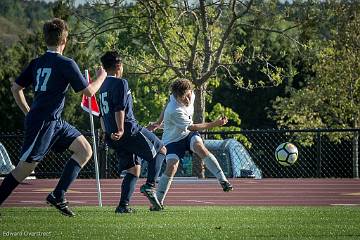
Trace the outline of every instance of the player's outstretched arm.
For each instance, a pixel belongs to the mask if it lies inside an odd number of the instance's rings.
[[[225,125],[228,121],[227,117],[221,117],[216,120],[211,122],[207,122],[203,123],[193,124],[188,127],[188,130],[193,131],[199,131],[213,128],[214,127],[221,126]]]
[[[27,102],[23,92],[24,87],[23,87],[19,85],[15,82],[13,82],[12,85],[11,90],[14,98],[18,106],[22,111],[25,115],[29,112],[30,108]]]
[[[88,85],[82,92],[85,96],[90,97],[92,96],[99,90],[107,75],[106,71],[102,68],[104,67],[100,67],[97,72],[97,79],[93,82]]]
[[[156,122],[150,122],[148,126],[146,128],[150,131],[155,131],[157,129],[161,128],[163,123],[165,109],[166,109],[168,102],[167,102],[162,110],[158,119]]]

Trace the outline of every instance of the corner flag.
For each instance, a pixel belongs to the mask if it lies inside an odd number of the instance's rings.
[[[99,108],[98,104],[96,100],[96,96],[94,94],[92,97],[88,97],[84,95],[83,94],[81,105],[82,109],[88,112],[88,113],[92,112],[91,113],[96,116],[99,116],[100,114]],[[87,78],[87,76],[85,76],[91,84],[91,82],[92,82],[90,77],[89,74]],[[88,74],[88,72],[85,73]],[[88,100],[91,99],[90,101]],[[91,107],[91,111],[90,110]]]
[[[99,116],[99,109],[98,104],[97,104],[95,95],[94,95],[90,97],[83,96],[81,106],[84,110],[88,112],[90,117],[90,121],[91,131],[93,143],[93,155],[95,166],[96,181],[98,197],[98,203],[101,208],[102,206],[102,197],[101,190],[99,173],[99,169],[97,155],[97,149],[94,126],[93,115]],[[85,77],[89,83],[91,82],[88,70],[85,70]]]

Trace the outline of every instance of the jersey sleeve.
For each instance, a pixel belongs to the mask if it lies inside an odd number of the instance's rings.
[[[113,90],[113,97],[114,111],[116,112],[125,110],[127,96],[129,93],[129,91],[127,81],[119,81],[119,85],[118,83],[116,89]]]
[[[178,128],[184,131],[186,131],[189,126],[193,124],[192,118],[184,112],[180,110],[175,110],[171,115],[171,120],[174,125]]]
[[[86,88],[89,84],[80,71],[80,70],[77,64],[72,60],[71,60],[67,63],[69,64],[65,69],[65,76],[64,76],[69,82],[71,86],[74,90],[76,92],[78,92]]]
[[[176,100],[174,96],[173,95],[172,93],[169,98],[169,102],[176,102]]]
[[[31,61],[29,65],[24,69],[15,81],[18,85],[23,87],[25,88],[29,86],[33,83],[34,79],[33,72],[34,61]]]

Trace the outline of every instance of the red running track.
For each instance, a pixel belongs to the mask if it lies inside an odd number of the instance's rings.
[[[165,205],[220,205],[265,206],[318,206],[341,205],[360,206],[360,179],[264,179],[260,180],[248,179],[229,179],[234,187],[234,191],[225,194],[215,179],[199,180],[193,178],[187,179],[182,178],[180,179],[175,179],[166,199]],[[45,199],[47,195],[55,186],[58,180],[56,179],[49,180],[41,179],[27,180],[16,189],[3,205],[4,207],[35,206],[40,207],[45,205]],[[96,180],[78,179],[71,187],[67,194],[67,198],[72,206],[98,205],[96,186]],[[103,205],[108,206],[116,206],[119,200],[120,192],[121,179],[101,179],[102,197]],[[144,178],[138,181],[137,188],[132,200],[132,205],[148,205],[147,199],[139,193],[139,186],[144,182]]]

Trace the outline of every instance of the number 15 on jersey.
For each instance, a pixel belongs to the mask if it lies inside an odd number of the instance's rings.
[[[104,115],[108,113],[109,111],[109,106],[107,100],[107,92],[104,92],[100,94],[101,109],[102,115]]]

